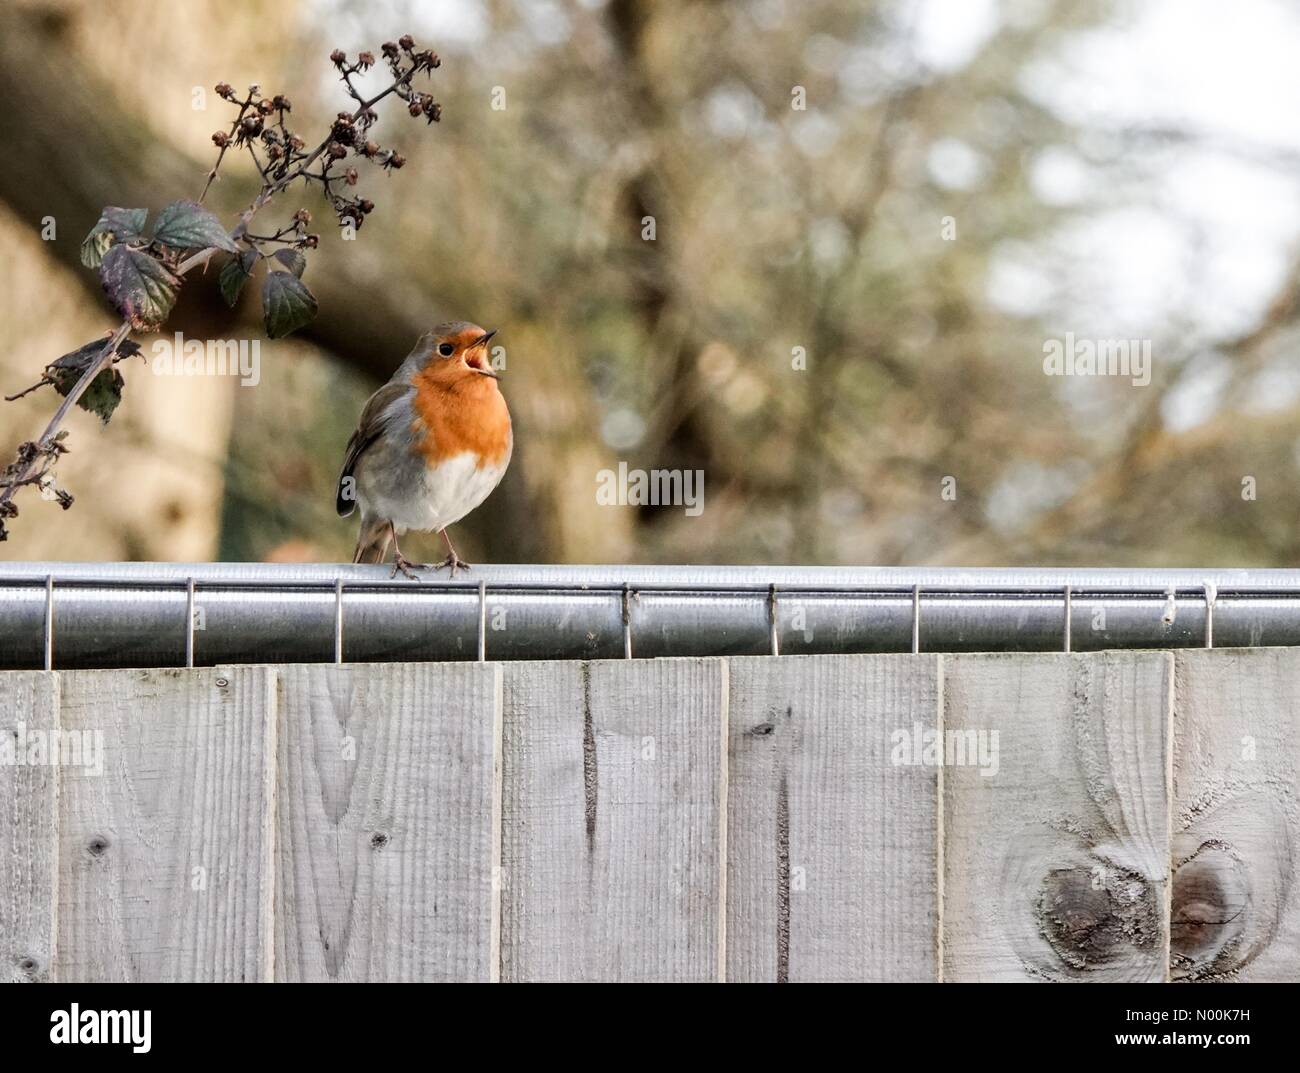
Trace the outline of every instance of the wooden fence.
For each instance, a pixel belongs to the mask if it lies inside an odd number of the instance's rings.
[[[19,980],[915,980],[1275,980],[1300,978],[1300,810],[1300,648],[1080,654],[811,656],[575,662],[249,666],[143,671],[3,672],[0,682],[0,815],[0,975]]]

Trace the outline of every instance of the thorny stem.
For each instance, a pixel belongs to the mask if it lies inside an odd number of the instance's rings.
[[[33,483],[52,466],[51,448],[66,417],[98,375],[111,364],[118,347],[130,334],[132,324],[125,318],[65,397],[38,439],[27,463],[0,488],[0,508],[9,504],[19,487]],[[230,233],[232,238],[244,235],[249,221],[274,196],[299,178],[306,176],[308,167],[318,159],[333,139],[332,131],[313,151],[300,161],[297,167],[282,178],[270,183],[259,163],[258,170],[264,181],[263,189],[241,216],[236,226]],[[360,103],[352,118],[354,122],[377,103],[408,84],[419,68],[414,66],[385,89],[369,100],[364,99],[348,78],[344,78],[350,95]],[[176,267],[175,274],[181,276],[200,264],[206,264],[217,250],[207,249],[190,256]],[[202,202],[214,181],[228,145],[222,145],[198,201]],[[252,103],[252,93],[242,104],[231,130],[232,137]],[[4,535],[4,510],[0,509],[0,540]]]
[[[293,244],[298,241],[299,232],[296,227],[290,226],[279,229],[274,235],[260,235],[245,230],[243,237],[253,242],[277,242],[285,244]]]
[[[131,323],[125,318],[93,361],[62,401],[36,443],[36,448],[27,464],[0,492],[0,507],[10,502],[18,487],[33,482],[43,459],[49,459],[49,449],[68,414],[98,375],[112,363],[118,347],[130,333]],[[210,249],[199,252],[182,262],[176,270],[176,276],[182,276],[200,263],[206,264],[215,251]],[[4,516],[0,512],[0,524]]]
[[[208,174],[204,188],[198,199],[198,203],[202,204],[217,175],[227,149],[230,143],[228,142],[221,146],[216,160],[211,170]],[[233,138],[248,109],[252,105],[253,97],[251,91],[247,98],[241,105],[239,112],[231,126],[230,137]]]
[[[253,141],[250,140],[246,143],[250,154],[258,173],[262,178],[264,185],[271,181],[269,177],[268,172],[263,166],[257,155]]]
[[[131,327],[130,320],[124,320],[106,343],[86,374],[77,382],[65,397],[37,442],[38,451],[47,448],[67,415],[95,377],[110,361],[118,346],[129,334]],[[5,502],[10,498],[12,485],[0,497],[0,502]]]

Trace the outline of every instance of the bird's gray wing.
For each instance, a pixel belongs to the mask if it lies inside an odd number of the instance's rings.
[[[336,490],[336,510],[339,516],[345,517],[353,513],[356,506],[356,490],[353,478],[356,465],[362,455],[384,431],[395,416],[389,408],[392,403],[414,389],[409,383],[393,381],[383,386],[371,396],[363,409],[357,428],[349,439]]]

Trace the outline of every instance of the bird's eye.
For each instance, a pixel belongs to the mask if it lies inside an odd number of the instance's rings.
[[[454,352],[454,346],[449,343],[443,343],[438,346],[438,351],[442,356],[447,357],[451,356]]]

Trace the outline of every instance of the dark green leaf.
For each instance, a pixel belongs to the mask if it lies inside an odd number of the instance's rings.
[[[102,352],[107,344],[108,340],[101,337],[82,346],[71,352],[65,354],[49,364],[46,368],[46,374],[52,377],[55,371],[68,372],[74,373],[78,376],[86,370],[90,365]]]
[[[219,274],[219,287],[225,301],[231,308],[235,307],[243,288],[250,276],[258,255],[252,251],[247,251],[227,262]]]
[[[125,209],[111,206],[104,209],[99,220],[81,245],[81,260],[87,267],[98,268],[106,251],[114,241],[130,241],[140,237],[147,217],[147,209]]]
[[[112,366],[101,372],[91,383],[79,399],[77,404],[80,408],[98,416],[106,426],[114,411],[121,401],[124,384],[124,379],[119,371]],[[61,388],[57,380],[55,385],[62,395],[66,395],[69,388]]]
[[[147,216],[147,208],[127,209],[110,206],[102,210],[99,226],[110,232],[120,241],[127,241],[138,238],[142,235]]]
[[[287,272],[272,271],[267,273],[262,289],[262,296],[266,331],[269,338],[280,338],[306,325],[315,317],[317,310],[317,300],[307,287],[295,276]]]
[[[102,338],[91,342],[61,357],[46,367],[46,375],[60,395],[66,396],[101,354],[107,341]],[[100,417],[105,425],[121,400],[124,381],[120,373],[110,365],[98,374],[78,400],[79,407]],[[119,354],[124,349],[120,345]]]
[[[83,241],[80,252],[80,258],[84,266],[91,268],[98,268],[102,262],[104,254],[113,241],[113,236],[106,231],[92,230]]]
[[[155,223],[153,239],[162,245],[183,250],[216,248],[231,252],[237,252],[238,248],[216,216],[196,202],[187,199],[171,203],[162,210]]]
[[[144,251],[121,245],[113,245],[105,255],[100,269],[101,281],[106,293],[121,315],[129,320],[133,327],[140,330],[153,330],[165,321],[175,302],[180,281],[168,268]]]
[[[46,375],[52,378],[55,373],[74,373],[79,377],[101,356],[108,339],[101,337],[65,354],[46,366]],[[117,359],[133,357],[142,354],[141,348],[134,340],[124,339],[118,344],[115,354]]]
[[[282,248],[273,254],[273,258],[290,270],[296,277],[301,278],[304,272],[307,263],[305,255],[296,249],[288,248]]]

